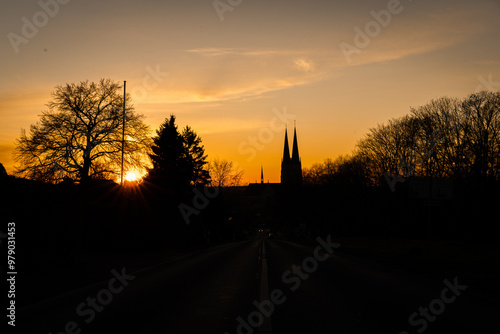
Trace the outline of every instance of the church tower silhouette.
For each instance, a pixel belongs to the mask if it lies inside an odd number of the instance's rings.
[[[292,155],[290,158],[290,152],[289,148],[288,139],[287,129],[285,129],[285,138],[284,149],[281,168],[281,184],[293,186],[297,186],[302,185],[302,175],[301,160],[299,154],[297,136],[296,130],[296,126],[294,124],[294,133],[292,149]]]

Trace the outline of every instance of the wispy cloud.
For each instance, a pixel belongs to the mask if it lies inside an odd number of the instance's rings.
[[[262,97],[267,93],[312,83],[322,79],[328,71],[326,67],[316,66],[318,56],[309,51],[297,50],[259,49],[217,48],[208,47],[196,49],[182,50],[195,56],[189,58],[189,66],[185,66],[181,72],[171,71],[171,80],[151,98],[149,102],[158,103],[162,100],[168,103],[180,103],[234,101],[245,101]]]
[[[500,65],[500,61],[499,60],[487,59],[489,60],[484,59],[486,60],[480,60],[474,61],[475,64],[480,65],[496,66]]]
[[[303,58],[298,58],[294,60],[294,63],[297,69],[301,70],[299,71],[309,72],[314,71],[315,65],[313,61]]]
[[[409,56],[427,53],[454,46],[483,32],[486,26],[482,23],[481,18],[484,13],[485,8],[447,8],[436,8],[434,12],[406,12],[402,14],[409,14],[403,19],[394,18],[389,25],[383,28],[379,34],[371,38],[368,46],[362,48],[359,53],[352,55],[350,65],[354,66],[399,59]],[[354,45],[355,32],[353,31],[349,34],[344,34],[343,41]]]
[[[263,56],[292,55],[294,55],[306,53],[306,51],[289,50],[263,49],[259,50],[240,48],[226,48],[204,47],[206,48],[187,49],[182,51],[190,53],[197,54],[210,57],[223,56],[233,55],[242,56],[254,56],[258,57]]]

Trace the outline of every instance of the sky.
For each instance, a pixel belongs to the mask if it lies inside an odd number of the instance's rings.
[[[201,136],[209,160],[216,158],[230,160],[244,172],[244,182],[260,182],[260,166],[264,168],[264,181],[279,182],[285,126],[292,132],[295,121],[302,166],[307,168],[316,162],[351,153],[360,139],[376,125],[409,113],[411,107],[418,107],[443,96],[462,98],[480,89],[500,90],[500,0],[439,1],[421,0],[360,1],[292,0],[193,0],[189,1],[153,0],[134,1],[126,0],[24,0],[0,2],[0,160],[10,174],[14,167],[12,152],[20,132],[38,121],[56,86],[68,83],[109,78],[118,82],[127,81],[127,88],[137,112],[143,114],[154,132],[170,114],[175,114],[179,128],[189,125]]]

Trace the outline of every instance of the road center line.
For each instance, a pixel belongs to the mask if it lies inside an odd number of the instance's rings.
[[[261,264],[260,287],[260,303],[265,300],[269,300],[269,293],[268,276],[267,257],[265,247],[265,239],[262,243],[261,254]],[[259,333],[263,334],[266,333],[272,333],[272,329],[271,316],[265,318],[263,323],[259,328]]]

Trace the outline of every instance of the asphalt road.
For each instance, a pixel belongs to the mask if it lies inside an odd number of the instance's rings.
[[[166,259],[164,263],[134,272],[128,272],[126,268],[115,268],[107,280],[63,295],[19,311],[17,333],[83,334],[88,333],[229,333],[400,333],[405,330],[411,333],[499,333],[500,326],[494,323],[499,310],[484,305],[469,293],[470,287],[458,277],[448,277],[446,281],[431,281],[376,264],[342,255],[327,238],[306,246],[289,242],[259,238],[254,240],[227,244]]]

